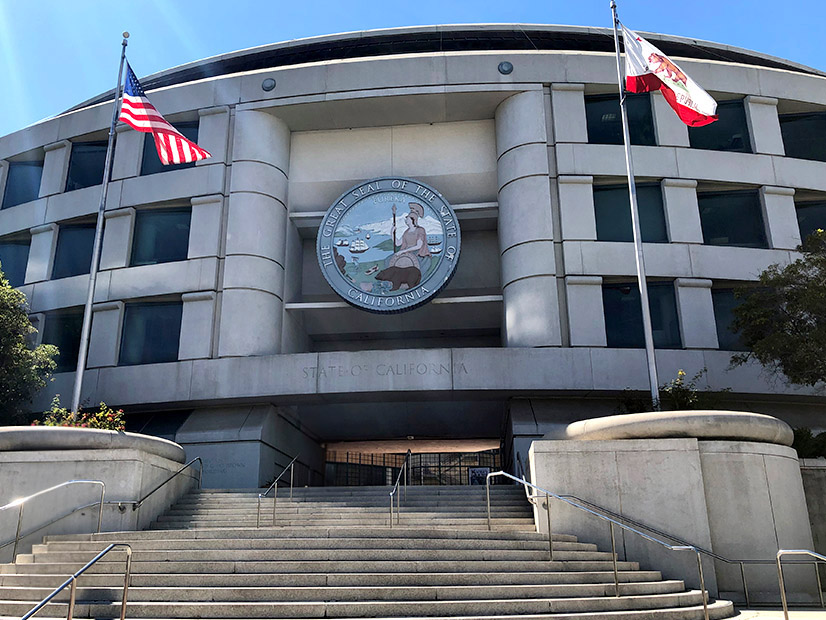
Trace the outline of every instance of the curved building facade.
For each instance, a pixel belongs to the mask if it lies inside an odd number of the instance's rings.
[[[205,460],[207,485],[256,487],[298,452],[307,482],[322,483],[330,449],[369,451],[370,441],[438,452],[446,443],[500,446],[505,467],[554,424],[615,412],[623,389],[648,391],[620,129],[613,41],[609,30],[574,27],[481,25],[425,27],[335,35],[245,50],[176,68],[142,80],[149,97],[165,117],[214,156],[206,161],[162,170],[145,135],[120,126],[114,156],[83,401],[124,407],[131,427],[174,439]],[[826,222],[826,74],[744,49],[652,34],[651,39],[718,100],[720,121],[697,130],[683,125],[658,93],[628,98],[660,381],[706,369],[701,386],[721,391],[725,407],[773,414],[795,426],[822,427],[823,402],[813,390],[786,386],[754,366],[728,369],[738,338],[728,330],[735,286],[754,281],[765,266],[791,261],[802,236]],[[0,260],[13,283],[27,293],[40,338],[62,347],[61,370],[73,369],[87,282],[111,105],[112,92],[0,140]],[[452,206],[461,230],[461,255],[449,284],[431,301],[405,313],[377,314],[353,307],[330,287],[319,264],[316,245],[321,220],[343,192],[378,178],[405,178],[432,188]],[[35,406],[44,407],[55,392],[69,398],[73,373],[60,372]]]

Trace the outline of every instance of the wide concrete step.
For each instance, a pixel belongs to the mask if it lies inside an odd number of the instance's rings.
[[[325,497],[354,496],[365,497],[373,495],[386,495],[393,489],[391,485],[380,486],[341,486],[315,487],[293,486],[293,496],[312,497]],[[469,485],[427,485],[407,484],[406,489],[408,494],[412,494],[429,497],[438,496],[479,495],[486,496],[486,489],[484,485],[473,486]],[[256,496],[265,492],[269,488],[257,489],[205,489],[195,490],[189,493],[185,497],[201,496],[206,497],[233,497]],[[490,496],[525,495],[522,485],[513,485],[490,485]],[[279,483],[279,493],[284,492],[289,493],[289,486]]]
[[[538,540],[547,541],[547,534],[538,533],[534,530],[484,530],[447,529],[429,524],[425,527],[409,527],[403,523],[390,529],[386,526],[376,527],[350,527],[340,526],[312,528],[262,525],[259,529],[254,527],[225,529],[190,529],[155,531],[151,530],[119,532],[105,532],[98,534],[70,534],[45,536],[44,541],[92,541],[127,542],[145,540],[214,539],[305,538],[363,538],[404,539],[411,538],[473,540]],[[576,542],[578,537],[568,534],[553,534],[553,541]]]
[[[338,511],[355,514],[366,513],[389,513],[389,500],[380,505],[356,505],[329,503],[322,505],[312,502],[277,502],[277,512],[282,513],[306,513],[313,512],[322,514],[328,511]],[[258,502],[220,505],[210,503],[196,504],[177,504],[166,514],[208,512],[232,515],[239,514],[254,514],[259,508]],[[428,503],[412,504],[406,501],[398,509],[402,512],[463,513],[471,513],[482,516],[487,513],[486,504],[446,504]],[[533,510],[528,503],[516,504],[499,504],[491,504],[491,512],[495,514],[512,512],[529,513]],[[272,499],[265,499],[260,502],[260,509],[272,512]],[[394,501],[394,512],[396,506]]]
[[[383,519],[375,518],[356,519],[343,515],[340,519],[331,514],[325,518],[314,518],[310,516],[303,518],[286,515],[282,518],[279,514],[275,523],[288,527],[324,527],[340,525],[350,527],[374,527],[378,525],[389,525],[389,515]],[[161,517],[151,524],[151,528],[182,529],[200,527],[204,528],[213,527],[229,528],[236,527],[251,527],[256,525],[256,517],[232,519],[185,518],[175,517]],[[460,518],[440,518],[436,516],[402,515],[400,520],[410,527],[423,526],[488,528],[487,518],[468,517]],[[496,518],[492,525],[497,528],[534,529],[533,518]],[[263,517],[260,523],[264,524]]]
[[[142,573],[132,575],[131,584],[136,587],[300,587],[407,586],[439,586],[544,585],[590,583],[614,583],[614,571],[566,572],[548,572],[388,573],[341,573],[337,574],[309,573],[184,574],[168,573]],[[0,574],[0,586],[25,586],[47,588],[55,588],[65,581],[66,576],[62,574]],[[80,587],[123,587],[123,574],[106,574],[84,574],[79,579]],[[618,579],[622,583],[659,581],[662,575],[657,571],[639,571],[618,571]]]
[[[373,548],[396,549],[469,550],[530,550],[547,552],[548,544],[546,540],[498,540],[402,538],[260,538],[256,539],[224,539],[152,540],[134,541],[130,543],[133,550],[206,550],[323,549],[356,549]],[[33,545],[32,553],[81,551],[94,554],[104,549],[107,543],[102,542],[57,541]],[[556,541],[553,545],[554,550],[563,551],[597,551],[596,545],[585,543]]]
[[[485,613],[475,614],[439,616],[407,616],[405,620],[457,620],[613,620],[702,620],[704,616],[702,604],[684,607],[658,608],[654,614],[648,610],[603,610],[595,612],[562,612],[535,614],[510,614],[496,615]],[[733,604],[726,601],[714,601],[708,605],[709,620],[719,620],[730,617],[734,614]],[[65,616],[47,616],[44,611],[37,615],[38,620],[64,620]],[[119,618],[119,607],[110,605],[110,609],[114,609],[111,616],[99,615],[100,619]],[[166,620],[167,615],[159,615],[154,618],[144,618],[141,620]],[[0,616],[0,620],[18,620],[19,616]],[[218,616],[200,616],[205,620],[219,620]],[[391,620],[388,616],[374,617],[374,620]]]
[[[510,571],[539,572],[573,571],[582,572],[613,570],[613,562],[594,560],[562,560],[552,561],[517,561],[485,560],[465,561],[461,560],[427,561],[384,560],[343,562],[339,561],[212,561],[208,562],[190,561],[132,562],[132,573],[185,573],[189,574],[248,573],[372,573],[376,572],[397,573],[435,573],[492,572],[506,572]],[[73,574],[89,559],[87,555],[83,562],[57,563],[47,562],[23,563],[0,565],[0,574]],[[101,560],[88,569],[90,573],[123,573],[125,562]],[[627,571],[640,569],[636,562],[619,561],[617,565],[618,570]]]

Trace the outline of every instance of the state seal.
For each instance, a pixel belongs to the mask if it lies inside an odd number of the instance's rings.
[[[460,229],[453,209],[439,192],[422,182],[402,177],[386,177],[365,181],[342,194],[326,213],[319,228],[316,248],[319,265],[327,281],[336,293],[349,303],[361,309],[378,313],[395,313],[410,310],[427,302],[442,290],[451,279],[458,263],[461,241]]]

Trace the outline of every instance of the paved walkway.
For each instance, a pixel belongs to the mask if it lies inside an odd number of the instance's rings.
[[[767,609],[750,609],[738,608],[739,615],[735,616],[736,620],[784,620],[783,610],[779,607],[775,609],[771,608]],[[826,620],[826,609],[816,607],[814,608],[795,608],[789,611],[789,620]]]

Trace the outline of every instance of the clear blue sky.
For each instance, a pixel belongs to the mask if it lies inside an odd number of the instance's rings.
[[[609,0],[349,0],[144,0],[137,2],[104,0],[0,0],[0,137],[60,112],[115,86],[122,30],[131,32],[128,55],[138,77],[217,54],[297,38],[357,30],[427,24],[466,23],[536,23],[610,27]],[[686,1],[618,0],[620,17],[629,28],[698,38],[756,50],[826,70],[822,3],[806,0],[779,3],[762,0],[702,0]]]

